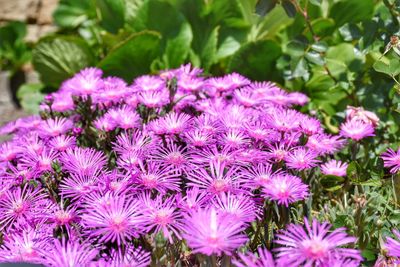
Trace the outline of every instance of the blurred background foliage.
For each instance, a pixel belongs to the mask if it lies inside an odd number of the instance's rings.
[[[16,71],[27,61],[32,60],[34,68],[40,75],[42,85],[24,86],[18,95],[21,101],[31,93],[37,94],[41,90],[47,92],[56,90],[63,81],[84,67],[97,66],[103,69],[106,75],[120,76],[130,83],[137,76],[179,66],[189,62],[213,75],[235,72],[243,74],[254,80],[271,80],[290,90],[298,90],[306,93],[311,100],[308,110],[319,111],[330,131],[337,132],[337,126],[343,111],[347,105],[362,106],[377,113],[393,132],[397,132],[400,119],[396,110],[399,100],[395,91],[395,82],[391,77],[399,71],[397,57],[392,50],[380,58],[392,35],[396,35],[399,29],[400,0],[306,0],[302,1],[288,0],[93,0],[89,1],[71,0],[61,0],[53,15],[59,29],[57,33],[40,39],[37,43],[29,46],[22,41],[26,31],[23,24],[17,22],[4,26],[0,30],[1,43],[0,48],[1,67]],[[375,69],[373,64],[380,60]]]
[[[374,261],[382,241],[382,237],[400,224],[400,214],[397,209],[400,196],[399,178],[393,177],[384,171],[382,161],[378,156],[389,146],[397,148],[399,144],[400,98],[397,92],[399,85],[400,63],[396,38],[400,28],[400,0],[174,0],[61,0],[53,15],[59,29],[57,33],[43,38],[34,44],[27,44],[23,41],[26,30],[23,23],[13,22],[0,28],[0,66],[15,73],[30,60],[40,76],[41,84],[26,84],[19,88],[18,97],[23,107],[29,110],[36,110],[43,94],[57,90],[62,82],[84,67],[99,66],[106,74],[121,77],[129,83],[137,76],[179,66],[184,63],[190,63],[205,70],[206,75],[221,75],[235,71],[257,81],[273,81],[290,91],[301,91],[308,95],[310,103],[302,109],[324,120],[327,131],[337,133],[339,124],[345,117],[344,111],[348,105],[361,106],[376,113],[381,120],[375,138],[365,139],[349,165],[348,178],[354,185],[367,186],[366,192],[358,192],[353,199],[342,199],[335,204],[322,207],[317,216],[331,221],[336,226],[347,226],[359,239],[359,246],[367,260]],[[320,182],[325,188],[318,197],[335,199],[332,194],[341,188],[346,181],[337,177],[322,177]],[[346,162],[349,154],[345,151],[341,156]]]

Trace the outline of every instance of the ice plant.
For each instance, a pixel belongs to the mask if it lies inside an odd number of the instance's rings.
[[[362,258],[359,251],[351,248],[343,248],[342,246],[356,242],[356,238],[347,235],[344,228],[339,228],[331,231],[331,226],[328,222],[321,223],[314,219],[310,225],[306,217],[304,220],[304,227],[300,225],[292,224],[289,225],[286,230],[282,230],[276,237],[275,243],[281,245],[281,247],[276,248],[278,265],[287,266],[305,266],[322,265],[327,264],[332,257],[336,257],[340,259],[346,259],[355,260],[359,262]]]
[[[12,135],[0,145],[0,262],[22,261],[50,266],[99,266],[200,265],[204,257],[196,254],[206,254],[214,265],[233,259],[238,266],[310,265],[323,266],[355,266],[361,259],[358,252],[341,246],[354,242],[354,238],[347,236],[342,229],[330,230],[330,225],[314,221],[311,227],[306,221],[306,227],[291,224],[288,229],[279,233],[276,240],[271,240],[270,231],[282,226],[282,219],[297,220],[299,216],[315,212],[315,204],[327,199],[321,186],[319,174],[345,176],[347,164],[331,159],[344,157],[336,154],[346,145],[345,137],[357,140],[373,135],[376,118],[362,110],[352,111],[341,128],[341,135],[328,134],[315,113],[311,116],[301,112],[298,106],[306,104],[309,100],[303,93],[285,91],[271,82],[254,82],[239,74],[233,73],[218,77],[205,76],[200,69],[185,65],[176,69],[164,71],[157,75],[146,75],[135,78],[130,85],[119,77],[106,77],[99,68],[86,68],[64,82],[59,91],[46,97],[41,106],[41,115],[19,119],[0,128],[0,133]],[[396,152],[390,150],[381,157],[394,174],[400,169]],[[275,243],[277,260],[264,248],[256,248],[263,243]],[[304,202],[311,195],[313,201]]]
[[[349,164],[336,160],[331,160],[325,163],[326,164],[321,165],[321,172],[326,175],[345,176],[346,176],[346,172],[348,165]]]
[[[351,119],[342,124],[340,128],[340,134],[345,137],[349,138],[356,141],[359,141],[364,138],[375,135],[373,126],[370,124],[357,119]]]
[[[281,174],[273,177],[269,183],[262,188],[262,192],[264,196],[268,199],[274,200],[279,204],[287,206],[291,203],[297,202],[298,201],[303,200],[308,197],[309,193],[308,186],[301,181],[301,179],[295,176],[286,174]]]
[[[386,151],[386,152],[381,155],[382,160],[383,159],[385,167],[390,168],[390,172],[392,173],[396,173],[399,172],[400,168],[400,150],[395,151],[390,148]]]
[[[236,259],[233,261],[236,267],[272,267],[276,266],[273,258],[271,254],[267,249],[260,247],[257,250],[257,252],[258,256],[250,252],[248,252],[245,254],[239,254],[239,259]]]
[[[393,230],[393,235],[394,233],[395,238],[387,237],[385,245],[386,250],[387,248],[388,254],[388,255],[400,259],[400,232],[397,230]]]
[[[192,212],[185,216],[184,226],[183,227],[183,237],[187,240],[188,244],[193,250],[194,252],[198,252],[207,255],[215,254],[220,255],[223,253],[230,255],[234,250],[247,241],[247,237],[240,232],[243,230],[243,222],[223,216],[213,208],[209,209],[200,209],[197,211]]]

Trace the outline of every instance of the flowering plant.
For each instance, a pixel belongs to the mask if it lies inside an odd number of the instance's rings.
[[[338,135],[327,134],[319,119],[296,110],[307,102],[309,97],[301,93],[287,92],[270,82],[254,82],[236,73],[218,77],[205,77],[200,69],[185,65],[156,76],[140,76],[129,85],[118,77],[103,77],[102,71],[96,68],[86,68],[63,83],[59,91],[47,96],[41,106],[41,114],[17,120],[2,127],[2,134],[13,134],[12,139],[0,144],[0,229],[1,233],[0,262],[24,261],[52,266],[137,266],[180,264],[190,266],[206,264],[226,266],[231,262],[238,266],[358,266],[363,259],[358,239],[346,233],[346,229],[317,219],[316,211],[323,205],[332,205],[323,193],[346,195],[358,188],[346,178],[350,166],[337,156],[341,150],[350,149],[355,158],[360,140],[373,136],[378,119],[369,113],[351,107]],[[390,239],[389,245],[395,246],[398,241]],[[390,159],[388,167],[397,163]],[[337,185],[325,186],[333,180]],[[335,193],[339,183],[343,189]]]

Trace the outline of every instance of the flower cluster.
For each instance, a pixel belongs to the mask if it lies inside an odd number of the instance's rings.
[[[131,85],[116,77],[103,77],[101,69],[87,68],[63,83],[59,91],[48,96],[41,106],[41,116],[24,117],[1,128],[1,134],[13,134],[12,138],[0,145],[0,229],[3,238],[0,248],[0,262],[22,261],[54,266],[147,266],[151,263],[150,253],[160,254],[158,242],[163,239],[171,250],[188,246],[192,254],[199,253],[211,256],[232,255],[249,266],[259,258],[251,254],[238,256],[237,249],[251,241],[246,234],[252,223],[265,219],[267,206],[282,209],[304,202],[310,195],[308,176],[327,159],[332,158],[345,144],[344,138],[326,133],[318,119],[299,112],[295,108],[308,102],[308,97],[298,92],[289,93],[268,82],[253,82],[235,72],[222,77],[205,78],[200,69],[188,65],[154,76],[140,76]],[[312,227],[306,222],[306,232],[300,225],[291,225],[277,236],[276,243],[282,245],[276,251],[278,264],[326,264],[335,261],[358,263],[361,259],[357,251],[340,247],[355,241],[340,229],[328,232],[330,225],[313,220]],[[356,140],[373,134],[373,126],[357,113],[342,126],[341,135]],[[344,176],[347,164],[331,159],[320,167],[323,173]],[[269,252],[259,249],[260,265],[274,262]],[[178,252],[176,260],[183,260]]]

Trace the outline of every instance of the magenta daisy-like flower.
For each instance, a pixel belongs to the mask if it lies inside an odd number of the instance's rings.
[[[124,106],[120,107],[111,109],[107,112],[105,116],[111,118],[114,123],[119,127],[123,129],[129,129],[138,128],[140,125],[140,116],[131,107],[127,106]]]
[[[141,215],[141,206],[139,201],[123,194],[118,195],[110,195],[105,205],[95,205],[91,202],[87,202],[82,217],[82,223],[86,228],[88,235],[92,237],[100,237],[99,242],[115,242],[119,245],[134,237],[138,237],[138,234],[141,230],[141,226],[143,221]]]
[[[108,114],[105,115],[93,121],[94,127],[95,125],[96,129],[108,132],[112,131],[117,128],[117,124],[114,119],[110,118],[110,116],[108,116]]]
[[[265,120],[266,118],[267,122],[272,128],[282,132],[287,132],[295,130],[297,130],[299,127],[301,119],[301,114],[296,111],[297,110],[287,109],[283,109],[275,108],[277,109],[272,109],[270,113],[266,115]]]
[[[322,173],[326,175],[345,176],[346,176],[346,172],[348,165],[349,164],[336,160],[331,160],[320,166],[321,170]]]
[[[104,261],[99,261],[92,264],[91,267],[118,267],[122,266],[129,267],[146,267],[150,266],[151,261],[151,257],[150,253],[144,250],[140,247],[136,248],[130,245],[124,250],[124,252],[120,249],[112,250],[110,258]]]
[[[259,164],[255,166],[251,166],[250,168],[246,169],[242,172],[244,183],[247,186],[251,189],[255,189],[261,187],[267,187],[269,184],[271,179],[276,175],[281,174],[281,170],[273,171],[272,169],[272,165],[265,163],[267,164]]]
[[[124,132],[117,136],[116,142],[112,143],[114,151],[121,155],[127,154],[133,152],[143,152],[146,150],[150,150],[154,148],[155,144],[152,139],[148,132],[144,131],[135,130],[132,132]]]
[[[75,108],[75,105],[72,98],[72,93],[64,92],[65,93],[61,92],[57,93],[54,93],[52,94],[53,98],[53,100],[51,104],[51,109],[54,111],[60,112],[64,112],[72,110]]]
[[[18,154],[22,152],[21,147],[19,146],[14,142],[8,141],[10,142],[5,142],[0,145],[0,162],[7,162],[11,161],[16,158]]]
[[[200,168],[194,170],[188,174],[188,178],[190,181],[187,185],[198,187],[205,190],[210,194],[215,196],[225,192],[234,192],[239,190],[239,183],[240,175],[238,167],[230,167],[225,171],[226,164],[217,162],[215,163],[211,162],[209,166],[209,172],[204,168]]]
[[[99,251],[93,248],[89,242],[81,243],[77,240],[73,240],[66,241],[65,239],[59,240],[55,238],[53,244],[49,246],[49,250],[43,251],[42,256],[44,259],[45,266],[58,267],[85,266],[88,266],[95,258],[98,255]]]
[[[164,133],[169,134],[180,134],[187,130],[188,130],[189,126],[192,119],[190,115],[182,113],[175,113],[173,112],[160,119],[160,123]]]
[[[186,239],[188,246],[193,249],[193,253],[201,253],[206,255],[210,255],[214,254],[219,255],[224,254],[231,255],[233,251],[246,242],[248,238],[243,234],[241,233],[245,227],[242,221],[230,219],[218,212],[213,208],[206,209],[200,209],[185,215],[182,237]]]
[[[395,151],[390,148],[380,156],[382,158],[384,162],[384,166],[388,168],[392,168],[390,170],[391,173],[395,173],[399,172],[400,168],[400,149],[396,151]]]
[[[10,189],[5,192],[0,202],[0,231],[12,224],[19,221],[32,221],[36,217],[42,212],[41,208],[43,208],[46,204],[45,196],[42,190],[38,189],[34,189],[26,184],[22,189],[19,187],[14,189]]]
[[[74,173],[80,175],[86,175],[90,176],[95,174],[97,172],[102,170],[105,166],[107,162],[106,157],[102,151],[98,151],[92,148],[87,148],[75,147],[77,148],[69,149],[60,155],[59,159],[63,167],[63,169],[71,173]]]
[[[97,176],[91,175],[71,174],[70,177],[64,178],[59,187],[60,191],[60,195],[66,198],[71,198],[72,201],[77,201],[86,196],[85,195],[97,190],[98,188],[98,180]]]
[[[201,190],[197,187],[191,187],[193,188],[188,188],[186,191],[186,196],[182,198],[182,197],[178,195],[178,205],[179,207],[187,212],[194,210],[198,210],[199,208],[203,208],[204,206],[207,202],[208,201],[207,192],[203,190]]]
[[[169,96],[168,92],[165,90],[160,92],[156,91],[148,91],[140,92],[138,96],[139,103],[140,103],[149,108],[159,108],[169,103]]]
[[[395,235],[395,238],[387,237],[385,245],[385,247],[388,251],[388,255],[393,257],[400,258],[400,232],[397,230],[393,230],[393,234]]]
[[[169,167],[174,171],[178,173],[181,173],[189,163],[190,159],[190,155],[189,154],[184,147],[179,146],[173,142],[168,142],[166,147],[159,147],[156,152],[151,156],[153,161]]]
[[[333,154],[338,151],[346,144],[346,140],[339,136],[333,136],[322,133],[318,134],[316,134],[309,137],[305,146],[321,155],[326,154]]]
[[[374,136],[374,127],[370,124],[357,119],[353,119],[348,121],[347,121],[341,125],[340,130],[340,134],[345,137],[358,141],[362,139],[370,136]]]
[[[162,232],[165,238],[168,239],[171,244],[173,243],[172,233],[179,239],[181,239],[180,231],[182,226],[182,220],[181,215],[177,207],[176,202],[176,198],[173,196],[164,199],[162,195],[157,195],[155,199],[152,199],[149,194],[145,193],[139,197],[142,203],[143,207],[143,215],[142,217],[145,229],[147,233],[154,230],[155,234],[156,233]]]
[[[61,152],[65,151],[68,149],[75,148],[76,146],[76,138],[73,136],[61,135],[51,139],[49,142],[49,146],[56,150],[56,151]]]
[[[239,221],[241,221],[245,223],[249,223],[255,220],[257,213],[256,207],[253,199],[245,195],[234,195],[228,192],[227,194],[222,194],[218,196],[212,200],[212,206],[216,208],[222,215],[227,215],[229,219]]]
[[[51,236],[49,232],[42,231],[39,229],[35,229],[31,227],[25,227],[27,228],[17,230],[12,232],[11,234],[7,234],[3,240],[4,243],[0,246],[0,262],[25,262],[41,264],[43,260],[40,254],[47,249],[49,241],[51,241]]]
[[[169,190],[176,191],[180,191],[179,184],[180,186],[180,179],[179,174],[177,174],[172,170],[170,166],[164,166],[159,164],[155,162],[148,162],[146,167],[142,162],[139,162],[140,171],[137,176],[134,176],[132,180],[139,188],[147,190],[152,190],[154,189],[162,193],[165,193]]]
[[[262,193],[266,198],[277,202],[278,204],[287,206],[292,203],[302,200],[308,197],[309,193],[309,189],[307,185],[303,183],[301,179],[295,176],[286,174],[281,174],[275,176],[271,179],[269,184],[263,187]]]
[[[273,258],[271,254],[267,249],[260,247],[256,250],[258,255],[256,255],[250,252],[248,252],[245,254],[240,253],[239,255],[240,261],[239,259],[235,259],[233,260],[233,264],[238,267],[272,267],[276,266]]]
[[[331,226],[328,222],[319,223],[315,218],[310,226],[307,219],[304,219],[305,229],[302,225],[290,224],[286,229],[277,234],[277,238],[274,242],[281,245],[282,247],[276,248],[278,265],[283,266],[312,266],[316,265],[321,266],[325,266],[333,256],[339,259],[350,259],[358,261],[362,260],[359,250],[341,247],[355,242],[356,238],[347,235],[344,228],[340,228],[330,231]]]
[[[165,89],[165,81],[159,77],[156,76],[144,75],[135,79],[133,85],[132,85],[134,89],[140,92],[143,91],[160,91],[164,89]]]
[[[102,74],[102,70],[96,68],[90,67],[92,68],[86,68],[82,70],[78,73],[72,78],[64,82],[61,87],[61,90],[68,92],[74,95],[81,96],[85,96],[93,94],[103,86]]]
[[[290,168],[292,169],[299,170],[303,170],[312,168],[316,166],[320,161],[316,159],[318,155],[313,151],[312,150],[308,150],[303,147],[299,147],[295,149],[294,149],[289,152],[285,158],[286,165]]]

